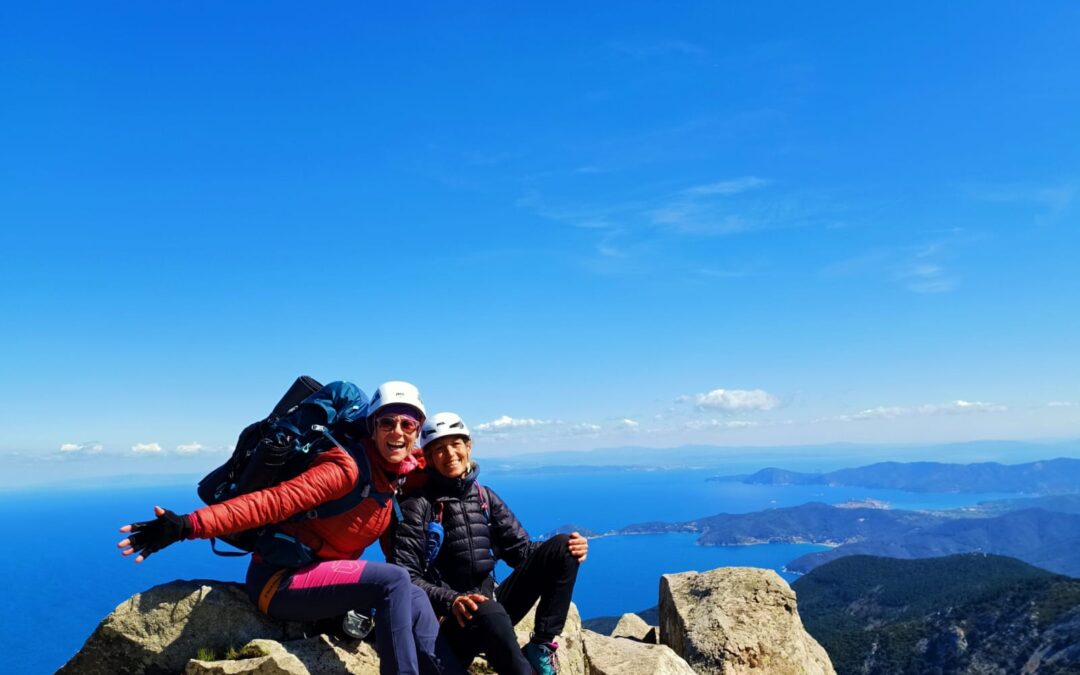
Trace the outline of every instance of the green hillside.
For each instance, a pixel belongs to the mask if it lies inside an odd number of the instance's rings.
[[[904,560],[859,555],[844,557],[817,568],[792,584],[798,595],[800,614],[809,632],[827,649],[839,674],[934,673],[1028,673],[1049,674],[1080,673],[1080,580],[1053,574],[1011,558],[981,554],[965,554],[939,558]]]

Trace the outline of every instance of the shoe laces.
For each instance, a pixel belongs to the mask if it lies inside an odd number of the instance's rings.
[[[545,659],[552,668],[557,672],[559,671],[559,664],[557,652],[559,646],[557,642],[551,641],[552,642],[538,643],[541,654],[541,658]]]

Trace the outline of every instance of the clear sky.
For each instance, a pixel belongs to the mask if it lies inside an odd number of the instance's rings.
[[[264,414],[295,375],[354,380],[368,391],[387,378],[417,382],[432,409],[461,412],[493,454],[621,446],[738,445],[1080,437],[1080,40],[1080,6],[1073,2],[876,4],[720,3],[393,3],[375,8],[355,3],[109,3],[6,3],[0,11],[0,421],[3,462],[133,457],[167,466],[178,456],[223,452],[246,423]],[[59,476],[78,464],[48,461]]]

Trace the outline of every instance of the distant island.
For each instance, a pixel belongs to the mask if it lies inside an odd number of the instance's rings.
[[[856,554],[876,555],[904,559],[926,558],[959,553],[975,552],[1011,556],[1054,572],[1080,577],[1080,515],[1055,512],[1039,509],[1025,509],[990,518],[959,518],[932,525],[886,535],[876,532],[860,541],[850,542],[829,550],[804,555],[788,563],[787,569],[794,572],[806,572],[835,559]]]
[[[977,506],[943,511],[915,511],[881,508],[881,503],[832,505],[816,502],[743,514],[722,514],[676,523],[658,521],[639,523],[602,533],[577,525],[565,525],[541,537],[576,530],[592,538],[605,536],[655,534],[679,532],[698,534],[697,543],[706,546],[735,546],[765,544],[814,544],[830,546],[829,550],[807,554],[786,564],[787,570],[802,574],[837,558],[857,554],[913,559],[976,552],[1011,556],[1054,572],[1080,577],[1080,494],[988,501]]]
[[[655,521],[635,523],[603,533],[578,525],[566,525],[545,534],[542,538],[576,530],[590,537],[676,533],[696,533],[699,546],[737,546],[767,544],[813,544],[831,547],[796,558],[785,565],[788,571],[803,574],[836,559],[853,555],[869,555],[905,559],[919,559],[965,553],[983,553],[1010,556],[1056,573],[1080,576],[1080,459],[1060,458],[1014,465],[983,463],[965,465],[930,462],[888,462],[812,475],[769,467],[748,476],[707,479],[771,485],[839,485],[924,492],[1015,492],[1040,495],[987,501],[974,506],[938,511],[915,511],[890,508],[888,503],[875,499],[850,500],[836,505],[816,502],[749,513],[723,513],[682,522]]]
[[[1042,495],[1076,492],[1080,483],[1080,459],[1060,458],[1049,460],[1010,465],[989,462],[970,464],[954,464],[934,462],[882,462],[860,467],[843,469],[824,473],[805,473],[776,468],[766,468],[749,475],[715,477],[707,480],[720,481],[736,480],[748,484],[850,486],[918,492],[1006,492]]]

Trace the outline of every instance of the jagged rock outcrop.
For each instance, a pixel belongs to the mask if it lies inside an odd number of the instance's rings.
[[[577,608],[572,604],[563,634],[558,637],[560,670],[563,675],[617,675],[702,673],[792,675],[835,675],[825,651],[805,633],[796,610],[794,593],[773,571],[747,568],[723,568],[702,574],[692,572],[662,577],[658,629],[633,614],[622,615],[614,633],[622,637],[610,637],[583,630]],[[101,622],[82,648],[59,672],[64,675],[163,674],[208,675],[316,675],[335,673],[371,675],[378,673],[378,658],[371,645],[357,641],[302,634],[303,625],[277,623],[256,611],[238,584],[206,581],[175,581],[132,596]],[[534,616],[532,611],[517,627],[518,642],[525,644],[532,630]],[[492,672],[481,658],[469,667],[473,674]]]
[[[63,675],[146,675],[203,674],[314,675],[334,673],[377,675],[379,658],[368,643],[333,639],[325,636],[305,637],[300,625],[273,621],[255,609],[239,584],[216,581],[173,581],[132,596],[105,618],[76,655],[58,672]],[[586,675],[579,612],[572,604],[563,633],[558,637],[561,672],[567,675]],[[527,643],[534,624],[535,607],[516,627],[519,643]],[[473,672],[490,672],[481,658],[473,666]],[[231,650],[247,658],[223,658]],[[213,658],[198,660],[199,654],[214,654]]]
[[[297,626],[274,621],[256,611],[239,584],[204,580],[170,582],[134,595],[120,605],[102,621],[77,654],[57,672],[61,675],[106,675],[171,674],[180,673],[200,649],[224,653],[227,649],[239,647],[256,638],[287,640],[302,637]]]
[[[189,661],[183,675],[311,675],[323,673],[347,673],[351,675],[376,675],[379,671],[379,660],[372,645],[358,641],[343,642],[321,635],[315,637],[281,643],[271,640],[258,639],[248,643],[242,651],[254,650],[264,655],[245,658],[207,661],[194,659]]]
[[[588,675],[694,675],[694,670],[667,645],[648,644],[627,638],[604,636],[588,630],[583,631],[584,648]]]
[[[774,571],[754,568],[720,568],[705,573],[689,572],[662,576],[660,587],[660,640],[682,656],[697,673],[732,675],[836,675],[824,649],[806,632],[798,615],[795,595],[786,582]]]
[[[611,632],[611,637],[616,638],[622,637],[634,640],[640,642],[655,644],[659,642],[658,637],[658,631],[657,627],[651,626],[636,614],[630,613],[625,613],[620,618],[617,624]]]

